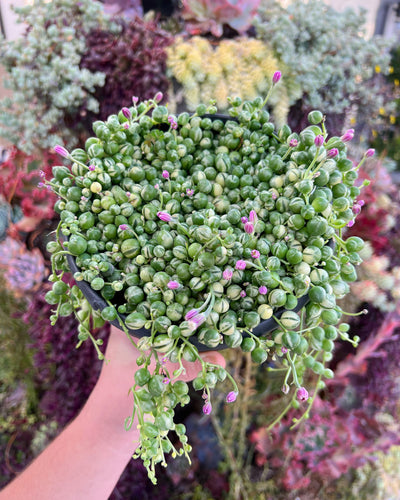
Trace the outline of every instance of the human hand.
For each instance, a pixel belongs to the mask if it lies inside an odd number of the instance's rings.
[[[140,368],[135,361],[142,354],[132,343],[124,332],[112,326],[110,336],[105,354],[105,358],[99,379],[88,401],[89,406],[93,406],[99,412],[103,421],[109,426],[110,430],[125,432],[124,421],[132,412],[133,400],[129,390],[135,385],[134,378],[135,372]],[[190,362],[182,361],[185,371],[174,380],[190,381],[194,379],[201,370],[201,361]],[[219,352],[211,351],[200,354],[203,361],[225,367],[225,359]],[[172,363],[168,360],[165,365],[167,372],[172,373],[179,368],[179,363]],[[156,363],[154,359],[149,366],[150,371],[155,368]],[[137,338],[132,338],[137,343]]]

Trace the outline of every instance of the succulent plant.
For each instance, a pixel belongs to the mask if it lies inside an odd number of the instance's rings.
[[[244,38],[238,38],[230,40],[221,40],[216,46],[204,37],[195,36],[186,40],[181,37],[177,37],[172,45],[167,49],[168,57],[167,63],[168,73],[181,87],[174,94],[170,93],[170,109],[186,107],[190,111],[194,111],[201,101],[207,102],[212,98],[216,100],[216,104],[220,110],[226,110],[229,106],[228,96],[237,96],[245,100],[251,100],[267,91],[272,77],[278,66],[277,61],[266,44],[258,40]],[[284,76],[269,102],[273,112],[274,118],[278,126],[283,125],[286,120],[290,102],[300,96],[290,81]]]
[[[183,16],[186,21],[186,28],[189,33],[193,34],[206,33],[210,32],[217,37],[221,37],[223,33],[223,26],[228,25],[239,33],[243,35],[250,26],[261,0],[183,0]]]
[[[262,0],[258,14],[254,21],[257,37],[264,41],[272,47],[275,57],[286,66],[288,74],[301,88],[302,96],[300,114],[304,115],[304,110],[317,108],[340,114],[348,110],[353,104],[360,113],[359,121],[370,121],[376,118],[379,108],[384,107],[387,100],[384,94],[380,93],[381,79],[374,76],[388,73],[390,60],[388,49],[391,42],[376,36],[368,40],[365,36],[365,9],[357,13],[351,9],[339,12],[321,0],[294,0],[285,7],[277,0]]]
[[[1,60],[7,72],[5,84],[12,92],[12,96],[3,99],[0,104],[0,134],[27,153],[32,153],[36,148],[45,149],[52,147],[59,142],[71,145],[76,144],[78,130],[72,130],[77,119],[72,117],[84,106],[85,110],[97,112],[99,102],[91,95],[95,87],[103,85],[106,78],[101,71],[91,72],[79,66],[81,58],[86,50],[86,37],[91,29],[107,26],[107,22],[100,3],[89,0],[76,1],[72,0],[57,0],[50,2],[43,0],[35,0],[32,4],[15,9],[18,15],[18,22],[26,24],[26,33],[18,40],[2,40],[0,47]]]
[[[171,36],[165,31],[159,28],[155,22],[151,21],[147,22],[137,18],[128,22],[120,19],[114,23],[119,27],[118,31],[98,28],[91,30],[86,39],[86,49],[80,64],[82,71],[88,71],[94,74],[101,72],[105,79],[105,86],[97,86],[93,94],[100,107],[93,113],[87,113],[80,118],[88,129],[91,123],[96,119],[105,119],[131,100],[133,95],[143,99],[148,99],[160,91],[166,94],[168,89],[169,83],[166,76],[166,48],[172,41]]]

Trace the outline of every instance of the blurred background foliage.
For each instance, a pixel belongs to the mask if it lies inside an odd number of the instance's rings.
[[[367,240],[359,275],[345,308],[353,312],[367,307],[370,312],[351,321],[352,331],[363,339],[357,352],[349,345],[338,347],[331,363],[337,374],[316,399],[310,418],[291,431],[291,422],[301,414],[293,407],[278,428],[269,428],[288,402],[280,394],[282,382],[278,363],[267,363],[256,372],[245,352],[227,351],[227,362],[241,386],[237,404],[226,406],[221,392],[212,419],[200,417],[201,400],[180,415],[190,434],[194,450],[192,466],[178,459],[159,472],[159,485],[152,487],[141,464],[131,461],[110,498],[207,499],[335,499],[399,499],[397,473],[400,463],[399,420],[400,382],[400,268],[399,197],[393,169],[399,164],[400,54],[396,41],[365,36],[365,12],[337,11],[320,0],[294,0],[285,7],[274,0],[213,0],[155,1],[35,0],[17,11],[26,32],[15,41],[4,39],[0,45],[0,58],[10,93],[0,100],[0,135],[6,145],[0,156],[0,454],[0,487],[14,478],[79,411],[95,384],[101,366],[90,344],[76,350],[77,324],[69,318],[51,328],[49,321],[50,307],[44,300],[49,270],[45,246],[55,227],[52,193],[37,188],[41,169],[46,173],[59,161],[50,150],[57,143],[70,147],[80,144],[91,134],[91,123],[129,105],[132,95],[145,100],[161,90],[171,111],[193,110],[199,102],[215,98],[220,109],[228,108],[228,95],[251,99],[267,92],[273,71],[282,70],[283,77],[268,105],[276,121],[298,131],[310,109],[319,108],[327,117],[327,132],[340,135],[347,127],[355,128],[358,140],[351,143],[351,154],[356,162],[370,145],[382,154],[361,172],[371,183],[362,196],[365,202],[356,226],[347,232]],[[106,343],[108,332],[106,327],[99,333]]]

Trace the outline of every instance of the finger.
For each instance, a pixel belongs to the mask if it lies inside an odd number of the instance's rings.
[[[208,351],[210,352],[200,353],[200,355],[204,361],[212,364],[216,364],[221,366],[221,367],[225,368],[226,364],[226,361],[222,354],[216,351]]]

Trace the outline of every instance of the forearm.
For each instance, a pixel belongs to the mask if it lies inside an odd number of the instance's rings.
[[[83,498],[97,500],[108,499],[122,472],[129,461],[138,443],[138,432],[134,423],[130,432],[125,431],[122,418],[119,427],[111,427],[108,421],[104,422],[95,401],[90,399],[80,414],[17,479],[8,486],[0,495],[0,500],[20,500],[25,497],[34,500],[65,500]]]

